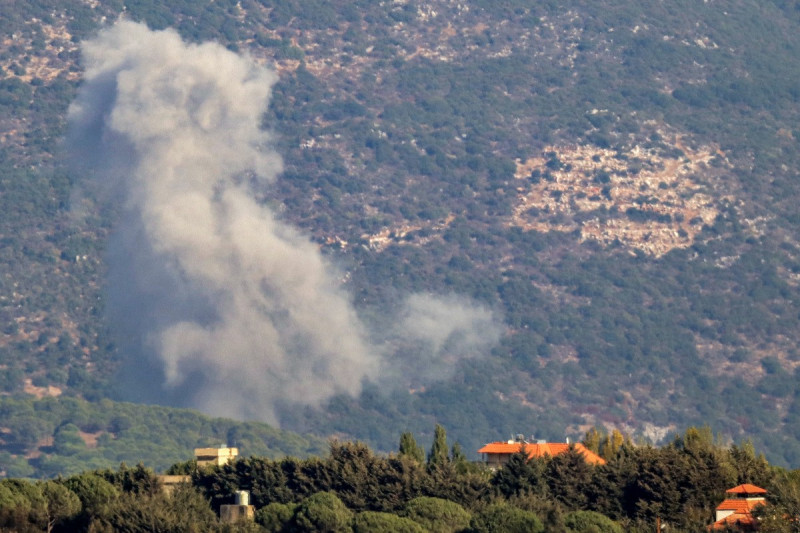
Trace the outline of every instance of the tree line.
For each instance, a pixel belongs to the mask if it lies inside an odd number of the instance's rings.
[[[432,446],[426,455],[411,433],[402,434],[398,452],[379,456],[362,443],[332,441],[326,457],[269,459],[261,457],[246,457],[224,466],[198,468],[195,460],[173,465],[168,474],[186,474],[191,481],[166,494],[156,473],[142,465],[92,471],[45,481],[0,480],[0,531],[148,531],[373,532],[377,531],[496,532],[650,532],[658,521],[669,531],[699,531],[713,521],[714,508],[724,497],[725,490],[745,482],[767,488],[769,504],[759,511],[761,521],[772,531],[793,531],[793,518],[800,513],[800,475],[771,465],[748,444],[725,446],[715,442],[709,428],[691,428],[664,447],[636,444],[616,431],[609,435],[593,428],[584,437],[584,445],[607,459],[605,464],[592,467],[574,447],[554,457],[530,458],[524,449],[497,471],[467,460],[457,443],[449,446],[444,428],[437,426]],[[241,490],[249,491],[256,512],[254,521],[225,524],[218,520],[220,506],[234,503],[234,494]]]

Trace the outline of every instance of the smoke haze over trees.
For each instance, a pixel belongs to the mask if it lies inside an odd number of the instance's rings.
[[[109,244],[109,310],[125,360],[121,375],[134,399],[193,406],[216,415],[246,417],[277,423],[276,406],[295,403],[317,405],[338,393],[359,394],[363,381],[397,376],[407,364],[422,382],[447,374],[448,364],[437,360],[449,354],[457,359],[487,351],[498,337],[489,312],[458,300],[416,295],[408,299],[393,334],[420,341],[407,355],[422,354],[413,359],[389,357],[382,347],[370,344],[367,331],[339,285],[339,275],[307,237],[280,220],[257,198],[282,169],[262,122],[276,74],[216,44],[185,44],[174,30],[152,31],[140,24],[122,21],[82,45],[86,80],[69,112],[72,150],[77,161],[88,162],[107,201],[120,201],[122,214]],[[484,334],[475,337],[476,325]]]

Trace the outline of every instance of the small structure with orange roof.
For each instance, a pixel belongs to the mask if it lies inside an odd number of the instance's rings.
[[[712,530],[718,530],[734,528],[744,531],[755,531],[756,525],[751,513],[755,507],[766,504],[766,490],[751,484],[742,484],[726,491],[726,499],[716,507],[715,523],[708,527]]]
[[[533,442],[527,442],[521,435],[513,440],[488,443],[477,451],[484,455],[484,461],[490,468],[500,468],[508,462],[512,455],[521,452],[523,447],[530,458],[554,457],[568,451],[571,446],[583,456],[587,463],[595,465],[605,464],[605,460],[580,443],[570,444],[569,442],[563,443],[552,443],[541,440]]]

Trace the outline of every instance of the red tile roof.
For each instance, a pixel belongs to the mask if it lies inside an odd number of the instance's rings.
[[[750,484],[742,484],[726,491],[726,494],[765,494],[768,492],[766,490],[757,486]]]
[[[754,508],[760,505],[764,505],[765,500],[726,499],[715,508],[718,510],[730,510],[736,513],[743,513],[741,514],[749,513]]]
[[[553,457],[567,451],[570,445],[566,443],[524,443],[525,448],[530,458],[549,456]],[[480,453],[495,454],[512,454],[520,452],[523,444],[519,442],[494,442],[485,445],[477,451]],[[583,455],[586,461],[591,464],[605,464],[605,460],[593,452],[588,449],[580,443],[574,444],[576,450]]]
[[[745,515],[734,513],[712,524],[709,528],[713,530],[718,529],[723,529],[727,530],[731,527],[752,527],[754,523],[753,517],[749,514]]]
[[[766,500],[762,497],[746,498],[750,495],[761,495],[766,494],[766,490],[756,486],[748,484],[743,484],[726,491],[726,494],[738,496],[734,498],[727,498],[716,507],[716,511],[730,511],[732,513],[717,521],[708,528],[710,530],[735,528],[739,529],[748,528],[748,530],[753,527],[754,521],[751,512],[755,507],[766,504]]]

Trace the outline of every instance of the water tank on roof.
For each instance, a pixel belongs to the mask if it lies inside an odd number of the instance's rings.
[[[235,501],[236,505],[245,506],[249,506],[249,491],[235,491]]]

